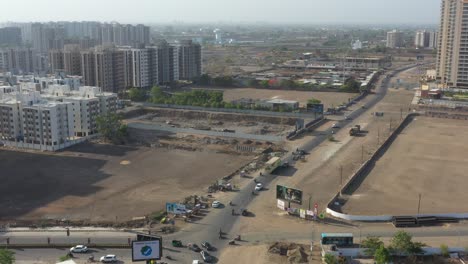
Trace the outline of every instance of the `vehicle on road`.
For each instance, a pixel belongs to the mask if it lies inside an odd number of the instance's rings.
[[[197,244],[193,243],[189,243],[188,246],[189,249],[195,252],[200,252],[201,250],[199,246]]]
[[[349,135],[351,136],[355,136],[359,135],[362,131],[361,132],[361,127],[360,125],[356,125],[349,130]]]
[[[348,116],[345,116],[344,119],[347,120],[351,120],[352,118]]]
[[[182,241],[178,240],[172,240],[172,246],[177,247],[183,247]]]
[[[221,206],[221,202],[219,201],[213,201],[212,203],[212,207],[215,208],[219,208]]]
[[[77,245],[75,246],[71,248],[70,247],[70,252],[75,253],[85,253],[89,250],[88,249],[86,246],[82,245]]]
[[[202,259],[206,262],[211,262],[212,256],[206,251],[202,251],[200,252]]]
[[[246,209],[242,209],[241,211],[241,215],[244,216],[248,216],[250,214],[248,210]]]
[[[261,191],[263,188],[263,184],[261,183],[257,183],[255,187],[255,191]]]
[[[193,259],[192,264],[201,264],[203,263],[199,260],[194,260]]]
[[[335,123],[332,125],[332,128],[339,128],[339,125]]]
[[[110,263],[117,262],[117,258],[116,255],[109,254],[109,255],[102,256],[100,259],[101,262],[106,263]]]
[[[327,245],[346,246],[352,246],[353,244],[353,234],[351,233],[322,233],[321,236],[321,242],[320,240],[321,245]]]
[[[207,249],[208,251],[212,251],[213,249],[213,247],[209,242],[205,241],[206,242],[202,242],[201,245],[202,247]]]

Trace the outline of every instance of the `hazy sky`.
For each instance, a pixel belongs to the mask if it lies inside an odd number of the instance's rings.
[[[440,0],[0,0],[3,11],[1,12],[0,21],[46,21],[69,20],[115,21],[131,23],[172,22],[176,21],[187,22],[251,22],[260,21],[281,23],[285,22],[296,23],[339,23],[394,24],[415,23],[419,24],[438,23]]]

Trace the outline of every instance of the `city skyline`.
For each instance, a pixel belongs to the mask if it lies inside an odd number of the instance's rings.
[[[0,22],[11,21],[25,22],[34,21],[42,22],[53,21],[100,21],[105,22],[118,21],[124,23],[169,23],[176,22],[197,23],[220,22],[251,22],[321,24],[325,23],[334,24],[346,23],[363,24],[434,24],[439,21],[440,0],[414,0],[410,1],[396,0],[392,1],[376,0],[358,0],[354,1],[332,0],[327,1],[315,0],[294,0],[285,6],[282,0],[260,0],[255,2],[244,0],[233,1],[229,0],[224,1],[206,0],[201,1],[175,0],[167,2],[160,1],[140,0],[132,2],[130,7],[126,1],[120,0],[111,1],[107,0],[97,1],[84,0],[77,3],[64,5],[62,1],[54,0],[48,0],[33,2],[22,0],[9,2],[2,0],[3,4],[8,4],[10,10],[21,10],[21,12],[12,12],[3,14]],[[62,9],[57,13],[57,8]],[[158,10],[165,10],[159,13]]]

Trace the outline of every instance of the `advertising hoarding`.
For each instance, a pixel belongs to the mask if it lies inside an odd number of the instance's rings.
[[[306,107],[307,112],[309,112],[323,114],[324,110],[324,105],[322,104],[312,104],[308,103]]]
[[[286,201],[293,202],[298,204],[302,204],[302,191],[297,189],[295,189],[280,185],[277,185],[276,196],[277,199],[285,200]]]
[[[133,241],[132,244],[132,261],[137,261],[156,260],[160,260],[162,255],[162,241],[160,240],[153,240],[149,241]]]
[[[174,203],[166,203],[166,212],[168,213],[177,214],[175,215],[183,214],[187,213],[187,210],[185,205],[184,204]]]

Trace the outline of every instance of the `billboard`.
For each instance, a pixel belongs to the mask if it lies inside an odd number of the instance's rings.
[[[174,203],[166,203],[166,209],[167,213],[177,214],[175,215],[183,214],[187,213],[187,210],[185,205],[184,204]]]
[[[162,241],[160,240],[152,240],[150,241],[132,241],[132,261],[137,261],[156,260],[160,260],[162,255]]]
[[[276,198],[279,199],[300,204],[302,204],[302,191],[297,189],[290,188],[285,186],[277,185],[276,192]]]
[[[309,112],[323,114],[324,110],[324,105],[322,104],[312,104],[308,103],[306,107],[308,113]]]

